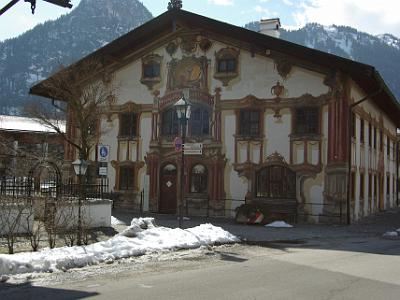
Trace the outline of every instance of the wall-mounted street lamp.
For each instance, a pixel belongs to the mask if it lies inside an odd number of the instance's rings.
[[[182,98],[175,103],[174,106],[176,110],[177,116],[180,122],[181,126],[181,137],[182,141],[181,160],[180,184],[181,191],[180,195],[179,204],[179,228],[182,228],[183,224],[183,212],[184,190],[185,187],[184,182],[184,150],[186,134],[187,123],[190,117],[191,113],[191,105],[189,101],[185,99],[185,95],[182,95]]]
[[[78,176],[83,175],[81,176],[85,175],[89,164],[88,163],[88,162],[80,158],[71,163],[73,164],[75,174]]]
[[[78,177],[79,194],[78,201],[78,218],[77,239],[77,244],[78,246],[82,245],[82,203],[85,197],[86,182],[84,179],[88,166],[89,165],[87,161],[81,158],[80,158],[72,162],[72,163],[75,173]]]

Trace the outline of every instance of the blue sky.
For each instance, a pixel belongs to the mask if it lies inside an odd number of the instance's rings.
[[[229,23],[242,26],[248,22],[265,18],[279,17],[283,26],[287,28],[298,28],[309,22],[316,22],[326,25],[347,25],[372,34],[391,33],[400,38],[400,0],[276,0],[183,0],[183,9],[190,11]],[[21,0],[13,8],[0,17],[0,40],[16,36],[44,21],[56,18],[70,10],[55,6],[43,1],[38,0],[36,14],[31,15],[29,4]],[[169,0],[141,0],[155,17],[165,11]],[[75,8],[81,0],[71,0]],[[10,0],[0,0],[1,6],[5,5]]]

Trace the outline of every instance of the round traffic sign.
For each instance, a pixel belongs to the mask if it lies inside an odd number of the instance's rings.
[[[182,147],[182,141],[181,137],[175,137],[174,142],[175,151],[181,151]]]

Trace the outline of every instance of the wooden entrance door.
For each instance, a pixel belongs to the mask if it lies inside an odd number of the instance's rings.
[[[160,187],[159,208],[159,212],[167,214],[175,214],[177,207],[177,169],[175,165],[169,164],[162,168],[160,175]]]

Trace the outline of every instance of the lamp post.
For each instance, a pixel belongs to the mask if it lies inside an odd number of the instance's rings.
[[[78,203],[78,223],[77,240],[77,244],[79,247],[82,243],[82,201],[84,197],[85,183],[84,177],[86,173],[88,165],[88,162],[81,158],[83,156],[79,156],[81,157],[73,162],[72,163],[75,173],[78,177],[79,192]]]
[[[184,149],[186,134],[187,121],[189,120],[191,112],[191,107],[190,102],[186,100],[184,95],[182,95],[182,98],[175,103],[174,106],[176,110],[178,119],[180,121],[181,127],[182,150],[181,151],[181,161],[180,182],[180,186],[181,190],[179,202],[179,228],[182,228],[183,222],[183,212],[184,190],[185,187],[184,182]]]

